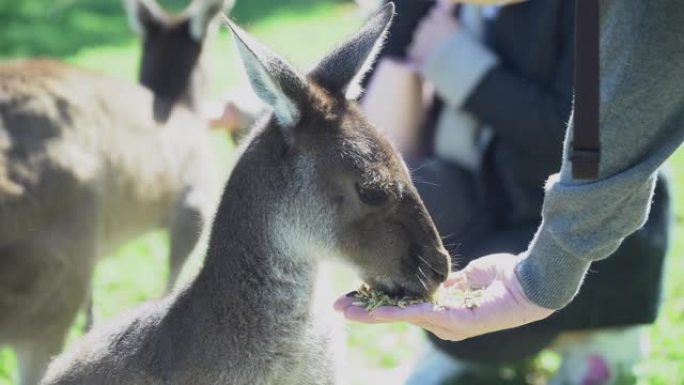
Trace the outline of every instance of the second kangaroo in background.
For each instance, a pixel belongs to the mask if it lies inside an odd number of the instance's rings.
[[[306,77],[232,24],[235,40],[254,90],[273,110],[254,131],[228,181],[214,221],[204,268],[186,289],[158,301],[149,302],[109,324],[95,329],[51,364],[43,385],[193,384],[198,385],[307,385],[335,383],[328,329],[321,316],[327,309],[312,309],[313,286],[319,260],[334,255],[354,265],[368,284],[394,294],[429,295],[445,280],[450,268],[450,259],[398,153],[363,116],[355,102],[345,99],[346,90],[372,57],[393,15],[393,4],[386,5],[349,41],[332,52]]]
[[[200,86],[199,60],[203,42],[210,22],[223,9],[223,0],[197,0],[180,16],[167,15],[150,1],[130,0],[127,4],[144,43],[140,80],[146,87],[83,70],[52,60],[26,60],[0,64],[0,345],[8,344],[17,351],[22,385],[34,385],[40,380],[50,358],[59,352],[71,324],[87,297],[93,269],[98,257],[109,254],[123,244],[156,228],[167,228],[171,234],[170,284],[175,280],[184,261],[195,246],[212,207],[215,193],[207,123],[198,110]]]

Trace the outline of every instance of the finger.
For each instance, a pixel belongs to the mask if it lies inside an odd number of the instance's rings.
[[[462,287],[466,287],[467,280],[466,276],[463,272],[462,269],[461,271],[455,272],[449,275],[447,279],[443,284],[444,287],[451,287],[455,286]]]
[[[353,306],[353,304],[359,300],[354,297],[350,297],[349,295],[344,295],[336,300],[333,306],[335,311],[342,312],[346,309],[351,306]]]
[[[467,287],[472,288],[480,288],[488,285],[497,278],[497,265],[499,261],[491,256],[486,256],[472,261],[463,269],[460,272],[464,277],[467,282]]]
[[[443,340],[456,341],[460,341],[467,338],[459,326],[450,323],[444,324],[444,319],[433,319],[427,320],[413,321],[406,321],[416,326],[428,331]]]
[[[410,305],[404,308],[396,306],[382,306],[372,311],[372,316],[376,319],[389,322],[402,321],[406,321],[415,323],[419,322],[423,322],[430,319],[438,311],[432,303],[424,303],[422,304],[418,304]]]
[[[348,306],[344,311],[344,315],[346,319],[357,322],[374,324],[377,323],[383,323],[387,321],[377,319],[371,312],[366,311],[363,307],[357,306]]]
[[[491,274],[487,271],[482,271],[475,266],[468,265],[463,269],[457,272],[452,273],[449,277],[443,284],[444,288],[454,287],[462,290],[473,289],[479,289],[489,285],[495,276],[495,274]]]

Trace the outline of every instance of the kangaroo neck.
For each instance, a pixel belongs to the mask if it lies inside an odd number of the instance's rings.
[[[211,300],[212,311],[230,313],[237,310],[243,314],[248,311],[254,317],[269,319],[275,308],[292,313],[291,317],[304,317],[309,311],[315,277],[316,263],[306,250],[291,247],[282,240],[282,233],[289,230],[277,224],[291,221],[279,208],[288,201],[286,193],[280,189],[288,176],[278,156],[281,144],[278,136],[266,130],[252,141],[260,144],[248,147],[238,162],[226,186],[212,227],[205,265],[192,286],[197,295]]]

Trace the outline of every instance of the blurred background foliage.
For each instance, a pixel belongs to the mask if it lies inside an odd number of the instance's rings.
[[[0,0],[0,61],[22,57],[51,56],[107,74],[130,80],[135,80],[139,57],[139,41],[130,30],[120,0]],[[307,68],[344,37],[356,28],[363,16],[351,0],[238,0],[231,16],[258,38],[302,68]],[[668,258],[665,297],[658,322],[649,328],[652,345],[647,359],[627,375],[628,379],[618,384],[661,385],[684,384],[684,249],[684,151],[680,150],[670,162],[674,177],[674,192],[676,212],[673,244]],[[97,321],[101,322],[138,303],[162,295],[166,277],[168,238],[164,232],[155,232],[125,246],[111,257],[99,262],[94,281],[95,314]],[[354,385],[364,385],[376,383],[401,384],[418,356],[423,342],[422,331],[404,324],[386,325],[348,324],[346,371]],[[244,93],[247,87],[234,47],[225,30],[207,46],[214,100],[223,96],[227,91],[237,89]],[[558,357],[546,351],[532,366],[534,373],[530,376],[517,375],[513,369],[507,368],[493,378],[491,384],[508,385],[543,384],[551,371],[558,365]],[[226,175],[234,160],[234,148],[224,133],[215,133],[215,151],[222,174]],[[17,372],[15,356],[10,349],[0,347],[0,385],[13,385]],[[346,292],[356,287],[358,282],[351,273],[336,266],[333,280],[336,293]],[[201,264],[203,251],[200,247],[192,256],[183,273],[182,280],[188,281]],[[182,10],[189,0],[159,0],[160,4],[171,10]],[[71,341],[82,333],[83,314],[72,328]]]
[[[127,26],[126,17],[122,10],[121,2],[117,0],[0,0],[0,55],[6,57],[43,56],[61,56],[73,54],[84,48],[95,46],[119,44],[131,39],[131,32]],[[325,3],[340,3],[346,0],[248,0],[237,1],[231,16],[241,24],[248,25],[283,11],[305,13],[313,7],[319,7]],[[187,6],[188,1],[180,0],[159,0],[158,3],[168,10],[180,11]]]
[[[121,43],[131,38],[131,33],[127,27],[121,4],[115,0],[0,0],[0,54],[4,56],[62,56],[73,54],[79,50],[91,46]]]

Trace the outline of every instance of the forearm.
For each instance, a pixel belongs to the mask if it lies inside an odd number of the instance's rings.
[[[572,137],[568,136],[560,175],[549,179],[543,210],[543,222],[528,250],[526,259],[518,266],[517,273],[527,296],[538,305],[556,309],[565,306],[574,297],[591,262],[608,257],[620,244],[624,238],[642,226],[648,215],[657,169],[679,146],[684,138],[684,91],[676,81],[684,71],[682,57],[672,58],[672,53],[684,53],[684,45],[680,38],[684,33],[684,3],[673,0],[652,0],[641,2],[602,2],[601,61],[601,142],[602,148],[599,179],[589,182],[573,180],[567,154]]]

